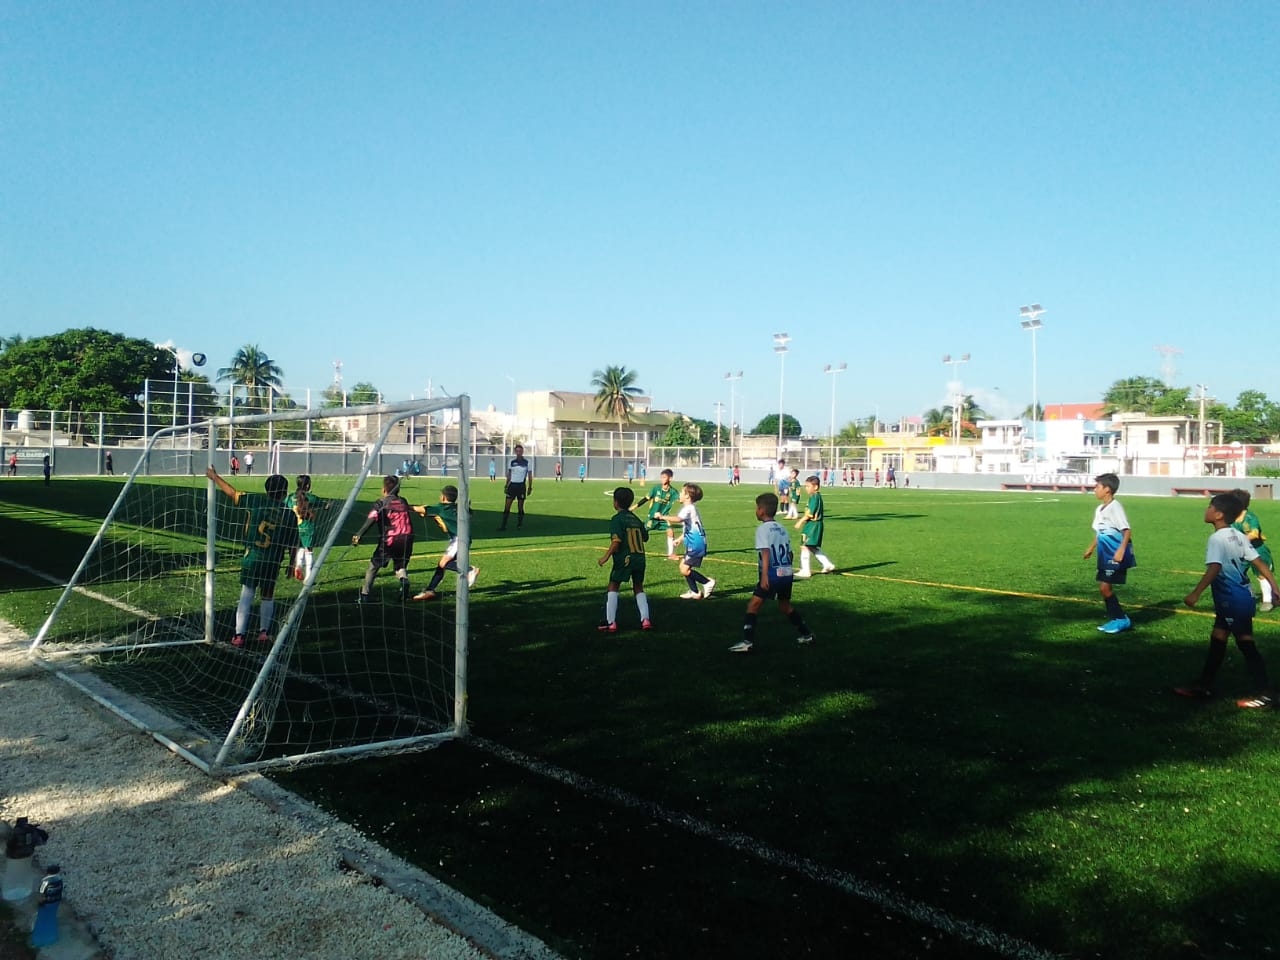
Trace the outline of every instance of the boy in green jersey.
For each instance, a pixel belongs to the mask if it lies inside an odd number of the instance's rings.
[[[641,619],[641,630],[652,629],[648,600],[644,590],[645,559],[644,544],[649,537],[644,523],[630,511],[634,500],[634,492],[628,487],[619,486],[613,493],[614,516],[609,520],[610,545],[598,561],[598,567],[613,559],[606,601],[606,617],[597,628],[603,632],[616,633],[618,628],[616,622],[619,600],[619,589],[622,582],[630,580]]]
[[[424,590],[413,597],[414,600],[430,600],[436,598],[436,589],[443,579],[446,569],[459,573],[456,556],[458,549],[458,512],[457,501],[459,492],[456,486],[447,485],[442,488],[439,504],[435,506],[416,505],[411,508],[419,516],[434,519],[440,530],[449,538],[448,546],[439,561],[430,581]],[[473,586],[479,571],[478,567],[471,566],[467,575],[468,586]]]
[[[1251,509],[1251,492],[1243,489],[1236,489],[1231,492],[1242,502],[1243,510],[1230,525],[1243,533],[1265,564],[1274,571],[1274,560],[1258,519]],[[1273,608],[1273,594],[1270,583],[1265,579],[1260,577],[1261,602],[1258,608],[1261,612],[1270,612]]]
[[[235,489],[210,466],[205,475],[238,507],[243,507],[247,512],[244,541],[245,550],[240,575],[241,591],[235,615],[235,633],[231,641],[233,646],[244,647],[254,595],[260,593],[259,621],[260,629],[258,640],[263,643],[270,642],[270,629],[274,613],[274,592],[286,552],[298,544],[297,516],[284,503],[289,484],[286,478],[277,474],[269,476],[265,483],[265,494],[244,493]]]
[[[670,469],[663,469],[660,474],[660,483],[655,485],[646,496],[636,504],[637,508],[649,503],[649,507],[646,528],[651,531],[666,531],[666,557],[674,557],[675,543],[674,532],[667,518],[679,499],[680,491],[672,485],[673,473]]]
[[[797,578],[811,578],[811,558],[816,557],[820,564],[822,573],[830,573],[835,570],[835,566],[822,550],[825,517],[823,500],[820,490],[820,478],[816,475],[812,475],[805,479],[805,488],[807,495],[804,512],[795,525],[795,529],[802,530],[801,569],[793,574]]]

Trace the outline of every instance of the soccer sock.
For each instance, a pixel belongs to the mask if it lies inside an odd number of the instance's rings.
[[[371,564],[368,569],[365,576],[363,586],[362,593],[366,595],[370,594],[374,580],[379,569]]]
[[[695,584],[700,585],[708,582],[710,579],[703,574],[698,570],[694,569],[690,571],[690,578]]]
[[[236,634],[242,635],[246,633],[254,594],[254,588],[242,585],[240,597],[237,605],[235,622],[236,626]]]
[[[1266,692],[1270,689],[1268,676],[1265,664],[1253,640],[1243,641],[1237,639],[1236,643],[1245,661],[1247,670],[1258,692]]]
[[[1273,592],[1270,583],[1265,580],[1260,580],[1260,587],[1262,602],[1265,603],[1271,603],[1273,598]]]
[[[1205,661],[1201,671],[1200,682],[1204,687],[1211,687],[1218,671],[1225,658],[1227,647],[1227,640],[1211,639]]]
[[[815,550],[814,554],[824,569],[834,566],[833,562],[822,552],[819,550]]]
[[[428,591],[434,591],[438,587],[442,580],[444,575],[444,568],[437,567],[434,572],[432,577],[426,588]]]
[[[692,570],[685,578],[689,590],[693,592],[698,592],[698,583]]]
[[[788,616],[789,621],[794,625],[800,636],[807,636],[810,632],[798,610],[794,609]]]
[[[754,636],[758,615],[753,613],[748,613],[744,616],[743,631],[743,640],[749,643],[754,643]]]
[[[650,612],[647,594],[642,591],[635,594],[635,599],[640,616],[642,620],[650,619]]]
[[[800,552],[801,566],[801,572],[807,574],[811,572],[811,553],[810,549],[803,546]]]
[[[272,624],[275,603],[273,599],[269,600],[264,599],[261,604],[259,612],[260,630],[264,632],[269,632]]]
[[[1123,619],[1125,615],[1122,607],[1116,595],[1113,593],[1109,596],[1105,597],[1105,606],[1107,614],[1112,620]]]
[[[668,535],[666,539],[667,556],[672,556],[674,553],[674,546],[675,542],[672,536]]]
[[[300,556],[303,561],[303,566],[304,576],[309,577],[312,571],[313,555],[311,548],[303,548],[300,552]]]
[[[607,594],[606,607],[606,616],[605,618],[608,623],[616,623],[619,601],[619,596],[617,592],[610,590]]]

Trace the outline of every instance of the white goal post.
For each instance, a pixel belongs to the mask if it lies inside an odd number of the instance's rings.
[[[198,436],[207,449],[207,461],[240,495],[231,499],[205,476],[191,477],[170,444],[171,427],[153,434],[31,646],[32,657],[208,773],[227,774],[370,754],[424,749],[466,733],[469,588],[466,576],[449,578],[455,590],[432,602],[405,600],[390,567],[378,572],[367,597],[361,596],[378,538],[376,526],[355,547],[351,536],[365,523],[386,475],[393,475],[419,417],[456,417],[461,456],[456,478],[409,476],[398,491],[411,504],[438,505],[443,483],[458,487],[458,567],[469,569],[470,398],[461,397],[219,418],[175,429]],[[231,475],[231,455],[252,449],[259,442],[257,462],[286,477],[293,496],[300,476],[311,477],[311,493],[297,512],[311,524],[300,528],[300,544],[312,548],[310,569],[295,555],[293,525],[268,553],[281,571],[268,585],[240,568],[249,541],[266,548],[271,538],[245,530],[252,504],[271,504],[264,491],[268,470]],[[308,438],[321,421],[371,426],[370,438],[351,473],[349,454],[262,442],[302,422]],[[420,590],[445,544],[424,540],[430,529],[415,516],[415,547],[409,565],[410,582]],[[242,628],[249,593],[248,630]]]

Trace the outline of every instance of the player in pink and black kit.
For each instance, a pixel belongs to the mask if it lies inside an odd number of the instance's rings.
[[[376,501],[364,525],[352,538],[352,545],[358,545],[364,533],[376,523],[379,529],[378,545],[370,561],[358,602],[371,603],[370,592],[378,571],[390,563],[400,584],[401,600],[408,601],[411,596],[407,567],[412,553],[414,541],[411,506],[399,493],[399,478],[387,474],[382,482],[383,497]]]

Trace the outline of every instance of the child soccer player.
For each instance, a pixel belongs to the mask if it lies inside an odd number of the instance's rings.
[[[1095,477],[1095,497],[1101,502],[1096,509],[1092,527],[1096,535],[1083,556],[1086,560],[1096,552],[1097,564],[1096,578],[1110,620],[1097,629],[1103,633],[1114,634],[1131,629],[1132,625],[1114,592],[1113,586],[1126,583],[1127,570],[1136,565],[1131,540],[1131,532],[1124,509],[1115,497],[1119,484],[1117,474],[1105,473]]]
[[[1247,579],[1247,571],[1250,566],[1276,591],[1280,591],[1273,573],[1244,535],[1230,524],[1244,509],[1241,500],[1232,493],[1214,495],[1205,511],[1204,520],[1215,528],[1207,544],[1205,573],[1195,587],[1183,600],[1188,607],[1194,607],[1206,587],[1211,588],[1216,617],[1210,636],[1209,649],[1199,678],[1191,685],[1175,688],[1177,695],[1194,698],[1211,697],[1215,677],[1225,657],[1228,636],[1233,635],[1255,687],[1255,695],[1237,701],[1237,706],[1243,708],[1260,708],[1272,705],[1273,699],[1264,662],[1254,643],[1252,622],[1255,601]]]
[[[799,517],[798,506],[798,502],[800,498],[800,490],[801,486],[798,469],[792,468],[788,478],[788,494],[786,516],[789,519],[796,519]]]
[[[704,497],[700,485],[686,482],[681,489],[680,498],[681,508],[674,521],[682,525],[681,539],[686,550],[680,561],[679,572],[684,576],[689,589],[680,595],[680,599],[704,599],[711,596],[716,584],[715,580],[704,575],[698,569],[707,552],[707,540],[704,527],[696,504]]]
[[[755,629],[759,611],[767,600],[776,599],[781,613],[787,617],[797,631],[797,642],[802,645],[813,644],[814,638],[799,613],[791,603],[793,580],[793,556],[790,540],[786,530],[775,520],[779,505],[777,495],[765,492],[756,498],[756,516],[760,524],[756,529],[755,540],[759,571],[758,582],[748,603],[744,620],[742,640],[728,649],[733,653],[749,653],[753,650]]]
[[[680,491],[672,485],[673,473],[670,469],[663,469],[660,474],[660,483],[655,485],[636,505],[637,508],[646,504],[650,504],[646,526],[649,531],[665,531],[666,539],[666,554],[668,558],[674,557],[675,543],[674,532],[667,518],[680,496]]]
[[[1274,571],[1274,561],[1257,517],[1250,509],[1251,493],[1243,489],[1236,489],[1231,492],[1243,503],[1243,509],[1231,525],[1244,534],[1268,568]],[[1261,612],[1270,612],[1273,608],[1271,584],[1267,580],[1260,578],[1261,603],[1258,608]]]
[[[789,510],[790,498],[790,478],[784,460],[780,459],[773,480],[775,491],[778,499],[781,512],[785,516]]]
[[[603,632],[616,633],[620,584],[630,579],[641,622],[641,630],[652,630],[648,600],[644,590],[645,558],[644,543],[648,538],[648,532],[640,519],[631,512],[635,493],[628,487],[619,486],[613,492],[614,514],[609,525],[610,545],[598,561],[598,566],[602,566],[612,558],[612,564],[606,601],[606,617],[597,628]]]
[[[383,497],[376,501],[364,524],[352,538],[352,546],[358,545],[365,531],[376,522],[379,529],[379,541],[370,562],[358,600],[361,604],[371,602],[370,592],[377,573],[384,566],[392,563],[395,575],[400,583],[401,600],[409,600],[411,593],[407,570],[414,543],[411,506],[399,493],[399,479],[393,475],[386,475],[382,485]]]
[[[311,496],[311,477],[304,474],[297,477],[294,491],[286,499],[285,504],[294,511],[298,522],[298,534],[299,544],[294,552],[293,565],[293,577],[298,580],[304,580],[311,574],[313,559],[312,548],[314,539],[316,510],[318,503]]]
[[[243,506],[247,511],[244,555],[241,561],[241,591],[235,614],[235,633],[231,640],[233,646],[244,647],[254,595],[260,592],[261,602],[259,609],[259,642],[269,643],[271,626],[274,613],[274,592],[287,550],[297,544],[297,517],[284,503],[288,487],[287,478],[277,474],[269,476],[265,483],[265,495],[238,491],[210,466],[205,475],[237,506]]]
[[[821,573],[830,573],[835,570],[835,566],[821,549],[824,532],[824,505],[818,476],[812,475],[805,480],[805,488],[807,495],[805,511],[794,526],[802,531],[801,570],[793,575],[802,579],[811,577],[811,557],[816,557],[821,565]]]
[[[459,573],[456,557],[458,549],[458,510],[457,501],[459,493],[457,486],[447,485],[442,488],[439,505],[430,507],[418,504],[411,509],[420,516],[433,518],[439,527],[450,540],[439,561],[430,581],[424,590],[413,597],[414,600],[430,600],[436,598],[436,589],[443,579],[446,569]],[[471,566],[467,575],[468,587],[473,586],[478,575],[479,567]]]

